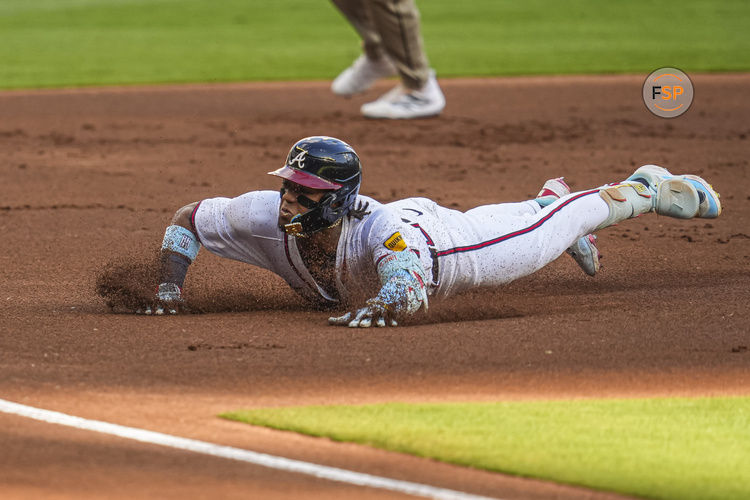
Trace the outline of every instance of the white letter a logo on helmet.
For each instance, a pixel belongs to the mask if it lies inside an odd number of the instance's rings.
[[[300,169],[304,168],[304,164],[305,156],[308,152],[304,150],[302,150],[296,157],[291,160],[290,159],[289,166],[291,167],[296,163],[298,164],[297,168],[301,168]]]

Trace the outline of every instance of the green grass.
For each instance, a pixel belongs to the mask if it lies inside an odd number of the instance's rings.
[[[223,417],[259,425],[344,441],[348,441],[482,469],[573,484],[650,498],[677,499],[748,499],[750,493],[750,398],[597,400],[456,404],[384,404],[360,406],[324,406],[260,409],[226,413]]]
[[[2,0],[0,8],[0,88],[41,87],[172,82],[320,79],[331,79],[359,53],[358,36],[328,0]],[[666,0],[659,2],[640,0],[564,0],[474,0],[462,3],[451,0],[419,1],[428,55],[441,76],[648,72],[660,66],[676,66],[690,73],[701,71],[742,71],[750,69],[750,38],[747,28],[750,4],[744,0]]]

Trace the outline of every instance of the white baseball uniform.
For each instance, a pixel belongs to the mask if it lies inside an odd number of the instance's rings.
[[[361,195],[357,201],[367,202],[369,214],[361,220],[351,217],[344,217],[336,258],[336,290],[325,290],[316,283],[300,257],[295,237],[287,235],[278,227],[279,191],[253,191],[234,198],[215,198],[203,200],[193,212],[192,221],[201,243],[212,253],[267,269],[282,277],[294,290],[311,301],[335,304],[337,300],[376,296],[381,286],[377,271],[379,261],[396,251],[412,251],[417,254],[431,282],[427,286],[429,295],[446,297],[473,287],[501,285],[534,272],[554,260],[579,238],[590,233],[609,216],[609,207],[595,189],[565,196],[543,209],[534,201],[486,205],[463,212],[442,207],[427,198],[411,198],[383,204]]]

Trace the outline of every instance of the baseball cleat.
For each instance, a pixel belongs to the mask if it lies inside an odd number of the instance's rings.
[[[558,178],[550,179],[545,182],[542,188],[536,196],[535,201],[543,208],[551,204],[558,199],[570,193],[571,191],[569,187],[565,182],[563,176]]]
[[[594,276],[601,269],[600,258],[603,256],[599,253],[596,243],[596,236],[590,234],[580,238],[573,244],[566,251],[575,261],[587,275]],[[564,176],[547,180],[537,195],[535,199],[543,208],[563,196],[570,194],[570,188],[564,180]]]
[[[383,119],[412,119],[429,117],[439,115],[445,107],[445,98],[436,79],[434,71],[430,71],[429,79],[421,89],[411,90],[401,84],[379,98],[375,101],[362,105],[361,112],[366,118]]]
[[[570,187],[565,182],[563,177],[556,178],[547,180],[540,191],[535,198],[543,198],[549,196],[554,196],[556,199],[571,193]]]
[[[338,95],[349,96],[362,92],[368,89],[379,79],[393,76],[397,73],[395,67],[388,58],[384,56],[379,60],[372,60],[364,54],[357,58],[351,66],[346,69],[332,82],[331,87],[332,92]]]
[[[596,235],[590,234],[580,238],[570,247],[566,251],[578,264],[584,272],[590,276],[594,276],[601,268],[600,260],[602,256],[599,252],[596,243]]]
[[[644,165],[637,169],[627,180],[639,182],[647,186],[652,192],[656,194],[655,209],[657,213],[680,218],[717,218],[721,212],[720,196],[709,183],[699,176],[691,175],[673,175],[665,168],[655,165]]]

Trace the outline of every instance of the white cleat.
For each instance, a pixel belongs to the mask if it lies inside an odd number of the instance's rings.
[[[715,218],[719,216],[722,209],[719,195],[707,181],[700,177],[693,175],[673,175],[665,168],[655,165],[645,165],[638,168],[627,180],[639,182],[647,186],[657,196],[655,211],[661,214],[681,218]]]
[[[407,119],[424,118],[439,115],[445,107],[445,98],[436,79],[434,71],[430,71],[429,79],[421,89],[411,90],[401,84],[379,98],[375,101],[362,105],[361,112],[366,118],[381,119]]]
[[[342,72],[331,84],[331,89],[333,93],[343,96],[350,96],[368,90],[378,79],[394,76],[397,72],[395,67],[386,56],[376,61],[369,58],[364,54],[355,60],[353,64]]]
[[[580,238],[570,247],[566,251],[578,264],[585,273],[590,276],[595,276],[597,272],[601,269],[600,259],[602,256],[599,252],[596,243],[596,235],[590,234]]]
[[[549,196],[553,196],[557,199],[571,193],[570,187],[564,182],[564,177],[556,178],[547,180],[540,191],[535,198],[544,198]]]

